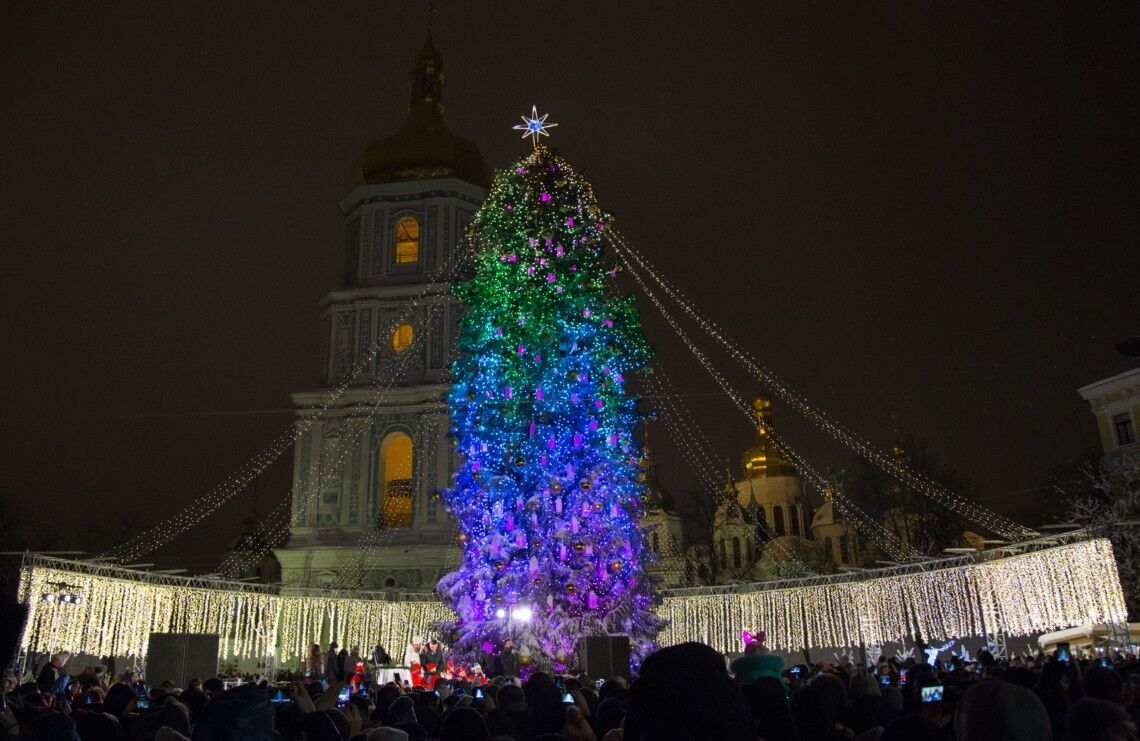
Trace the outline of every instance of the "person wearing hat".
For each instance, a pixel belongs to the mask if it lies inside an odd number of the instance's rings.
[[[406,649],[404,659],[404,666],[411,668],[413,664],[419,664],[421,652],[423,651],[423,639],[418,636],[412,638],[410,643]]]
[[[444,658],[442,646],[437,638],[432,638],[421,655],[421,663],[427,671],[434,665],[435,671],[439,671],[444,666]]]
[[[70,654],[66,652],[61,652],[52,656],[50,662],[43,667],[38,675],[35,683],[40,692],[51,692],[61,676],[65,675],[64,667],[70,658]]]
[[[744,654],[732,661],[730,669],[739,684],[746,684],[754,681],[761,677],[772,677],[782,681],[784,662],[779,656],[770,653],[765,644],[766,640],[766,635],[764,631],[759,631],[747,645]]]

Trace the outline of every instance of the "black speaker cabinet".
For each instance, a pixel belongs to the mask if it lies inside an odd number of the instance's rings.
[[[629,679],[631,667],[629,637],[625,635],[608,635],[606,636],[591,636],[580,638],[577,644],[578,665],[580,669],[595,679],[608,679],[618,676]]]
[[[185,688],[190,679],[206,679],[217,675],[219,642],[218,634],[151,633],[149,637],[145,673],[148,684],[157,687],[166,680],[172,680],[178,688]]]

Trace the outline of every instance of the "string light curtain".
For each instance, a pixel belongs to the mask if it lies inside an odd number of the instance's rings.
[[[943,640],[1001,632],[1010,635],[1029,635],[1077,625],[1125,622],[1126,611],[1111,545],[1105,538],[1062,546],[988,562],[880,578],[754,592],[666,596],[658,611],[669,623],[658,639],[664,645],[697,640],[723,652],[740,651],[742,630],[765,630],[770,648],[785,651],[864,644],[877,645],[919,635],[928,640]]]
[[[145,657],[150,632],[176,632],[218,634],[220,659],[261,659],[276,655],[280,663],[302,659],[310,645],[330,635],[344,646],[372,647],[378,641],[394,653],[403,647],[412,635],[430,635],[432,623],[455,618],[452,612],[433,598],[424,602],[319,597],[148,583],[58,569],[35,567],[22,572],[21,597],[30,610],[21,646],[26,651],[52,653],[63,650],[103,656]],[[80,598],[65,603],[54,597],[63,590]]]
[[[777,650],[875,645],[917,636],[936,641],[1001,632],[1012,636],[1034,634],[1078,625],[1125,622],[1126,610],[1111,545],[1106,538],[1063,545],[990,561],[921,572],[827,584],[698,595],[667,593],[656,611],[669,622],[658,638],[659,646],[697,640],[724,652],[739,651],[741,630],[766,630],[769,646]],[[379,642],[395,653],[414,635],[431,636],[433,625],[454,618],[454,613],[436,600],[404,601],[345,597],[328,594],[275,594],[253,589],[215,589],[153,583],[35,565],[22,571],[20,598],[31,608],[21,646],[29,652],[79,651],[99,656],[144,657],[150,632],[216,633],[221,637],[220,658],[262,659],[276,654],[279,663],[299,662],[310,644],[332,637],[343,645],[369,648]]]

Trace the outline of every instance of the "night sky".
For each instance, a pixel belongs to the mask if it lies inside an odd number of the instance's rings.
[[[445,116],[452,130],[477,142],[491,167],[506,167],[529,147],[510,128],[533,102],[560,124],[551,141],[586,174],[628,238],[712,318],[799,391],[872,440],[888,445],[895,426],[918,435],[989,505],[1039,525],[1028,511],[1047,476],[1097,445],[1094,420],[1076,388],[1136,365],[1112,344],[1140,332],[1138,166],[1140,11],[1135,3],[733,3],[441,3],[434,37],[446,63]],[[342,280],[342,218],[336,203],[348,193],[352,165],[368,143],[403,123],[412,58],[425,39],[425,6],[416,2],[159,4],[5,3],[0,8],[3,173],[0,197],[4,258],[1,518],[7,544],[97,551],[164,517],[214,485],[290,424],[290,393],[317,386],[317,301]],[[648,334],[721,454],[735,463],[752,433],[643,300]],[[266,512],[290,489],[291,454],[193,539],[178,540],[160,561],[207,569],[253,505]],[[823,469],[849,460],[785,411],[775,421]],[[679,492],[693,485],[680,468],[664,461],[664,485]],[[757,387],[734,373],[742,392]]]

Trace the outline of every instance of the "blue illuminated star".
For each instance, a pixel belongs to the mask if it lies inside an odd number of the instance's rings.
[[[522,138],[531,137],[533,145],[537,147],[541,136],[551,136],[546,129],[557,127],[558,123],[546,123],[549,114],[544,114],[539,118],[536,106],[532,105],[532,113],[531,117],[521,116],[523,123],[519,125],[515,125],[512,129],[523,131]]]

